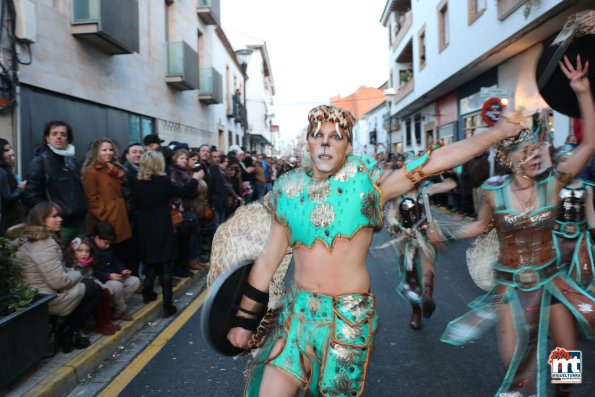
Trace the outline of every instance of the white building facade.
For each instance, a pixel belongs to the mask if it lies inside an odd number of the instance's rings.
[[[539,94],[535,80],[535,69],[543,48],[561,29],[569,16],[586,8],[588,2],[545,0],[527,5],[523,0],[388,0],[380,21],[389,30],[389,85],[397,91],[391,99],[391,113],[402,133],[402,151],[425,149],[432,140],[439,138],[448,143],[485,131],[487,126],[482,115],[482,108],[487,99],[495,96],[513,107],[523,106],[526,113],[539,115],[554,135],[554,144],[558,145],[570,132],[570,119],[551,110]]]
[[[272,130],[274,115],[274,104],[275,86],[269,56],[265,42],[261,44],[251,44],[246,46],[253,51],[249,62],[247,66],[246,97],[246,106],[248,117],[248,125],[246,145],[246,149],[271,156],[273,155],[273,149],[278,131],[274,132]]]

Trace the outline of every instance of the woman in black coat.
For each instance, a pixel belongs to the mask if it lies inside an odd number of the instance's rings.
[[[0,235],[4,236],[8,228],[22,222],[24,218],[24,210],[21,203],[21,199],[23,195],[26,182],[18,182],[14,170],[14,152],[7,140],[0,138],[0,199],[2,203],[1,209],[0,226]]]
[[[186,197],[195,194],[198,183],[204,176],[204,171],[194,173],[191,180],[183,186],[177,186],[165,175],[165,163],[163,155],[159,152],[149,151],[143,154],[137,178],[132,184],[132,196],[137,214],[137,225],[140,254],[140,259],[148,265],[148,271],[144,283],[143,298],[145,303],[156,299],[157,295],[153,290],[155,278],[159,274],[162,282],[164,313],[166,317],[175,314],[177,309],[173,304],[172,281],[172,274],[174,262],[178,254],[175,231],[172,223],[170,203],[174,196]]]

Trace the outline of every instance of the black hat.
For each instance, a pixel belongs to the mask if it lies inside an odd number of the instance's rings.
[[[576,62],[576,56],[580,54],[583,66],[587,60],[593,66],[595,59],[595,35],[592,34],[575,37],[569,37],[568,42],[560,44],[552,44],[544,46],[544,50],[537,64],[536,77],[540,94],[550,107],[560,113],[573,117],[580,117],[580,112],[578,102],[575,94],[571,87],[567,78],[557,63],[566,55],[574,65]],[[590,67],[588,77],[591,82],[595,81],[595,67]],[[591,90],[595,94],[595,84],[591,83]],[[546,44],[550,43],[554,40],[549,40]]]
[[[156,143],[160,144],[164,142],[164,140],[160,139],[158,135],[156,134],[149,134],[143,138],[143,142],[144,146],[148,146],[148,145]]]
[[[176,141],[172,141],[168,144],[168,148],[169,147],[175,151],[179,150],[180,149],[184,149],[188,150],[190,149],[188,144]]]

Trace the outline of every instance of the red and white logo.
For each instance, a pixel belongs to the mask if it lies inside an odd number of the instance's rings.
[[[557,346],[550,354],[548,361],[548,363],[551,367],[551,383],[582,383],[582,351],[577,351],[567,350]]]

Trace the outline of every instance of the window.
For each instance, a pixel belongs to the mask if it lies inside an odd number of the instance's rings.
[[[475,135],[479,133],[484,132],[489,128],[484,122],[481,115],[481,111],[466,115],[462,117],[463,121],[463,138],[467,138]]]
[[[419,68],[420,70],[424,68],[426,64],[426,50],[425,29],[425,24],[420,31],[418,35],[418,39],[419,59]]]
[[[421,121],[422,119],[420,113],[415,116],[414,122],[415,126],[414,130],[415,136],[415,143],[416,147],[420,147],[421,145],[422,134]]]
[[[228,147],[232,146],[233,144],[233,133],[230,129],[228,132]]]
[[[198,63],[195,67],[200,70],[201,67],[206,67],[208,66],[205,61],[205,37],[203,33],[199,30],[197,30],[197,45],[198,59]],[[199,86],[201,84],[200,80],[199,82]]]
[[[439,46],[438,51],[440,52],[444,50],[448,46],[450,37],[449,30],[449,24],[448,5],[447,0],[443,0],[438,6],[438,23],[439,41],[438,39]]]
[[[130,114],[129,117],[129,134],[128,132],[129,140],[129,144],[134,143],[142,142],[142,139],[146,136],[154,133],[154,124],[153,119],[143,116]]]
[[[468,0],[468,25],[472,24],[485,12],[486,8],[486,0]]]
[[[374,130],[369,132],[369,144],[374,145],[378,144],[377,143],[377,134],[376,130]]]
[[[389,42],[389,46],[392,45],[393,36],[392,32],[394,28],[393,29],[393,24],[391,20],[391,23],[388,24],[388,28]]]
[[[407,119],[405,123],[406,123],[406,132],[405,130],[406,137],[405,135],[406,141],[406,146],[407,148],[411,148],[412,144],[412,140],[411,127],[412,120],[411,119]]]
[[[444,125],[438,127],[438,136],[441,141],[446,145],[452,143],[454,140],[454,136],[456,128],[456,123],[451,123],[449,124]]]
[[[503,20],[513,13],[516,10],[524,3],[527,2],[524,0],[497,0],[497,8],[498,16],[499,20]]]

